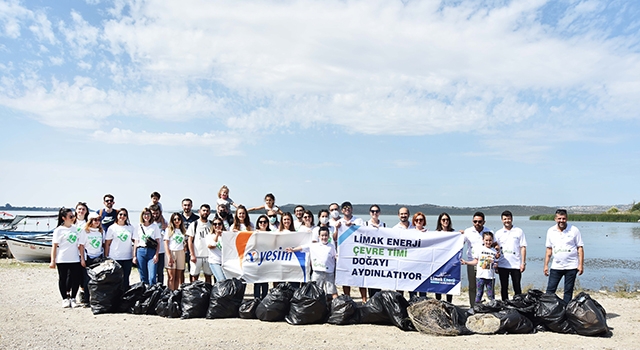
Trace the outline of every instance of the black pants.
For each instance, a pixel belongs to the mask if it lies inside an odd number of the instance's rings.
[[[58,271],[59,277],[59,289],[62,299],[75,298],[77,294],[83,276],[82,273],[82,267],[80,262],[75,263],[57,263],[56,266]],[[71,289],[71,296],[66,292]]]
[[[514,292],[515,295],[521,294],[521,274],[520,269],[509,269],[500,267],[498,270],[501,287],[501,297],[503,301],[508,300],[508,296],[509,276],[511,276]]]
[[[452,303],[453,296],[448,294],[446,294],[446,298],[447,302]],[[442,294],[436,293],[435,296],[437,300],[441,300],[441,298]]]

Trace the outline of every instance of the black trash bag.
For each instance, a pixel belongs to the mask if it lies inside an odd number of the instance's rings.
[[[593,336],[609,336],[610,332],[606,322],[606,311],[598,302],[590,297],[590,295],[584,292],[580,292],[566,307],[566,313],[567,319],[578,335]]]
[[[510,300],[504,301],[505,307],[519,311],[526,314],[534,314],[536,307],[543,292],[539,290],[530,290],[525,294],[520,294],[516,295]]]
[[[156,314],[163,317],[176,318],[181,318],[181,310],[180,306],[181,298],[181,290],[175,290],[173,291],[167,288],[166,288],[161,295],[160,299],[156,305]]]
[[[242,283],[239,279],[231,278],[214,284],[211,291],[209,306],[206,316],[207,319],[228,318],[232,318],[239,317],[239,308],[243,301],[246,285]]]
[[[372,297],[365,303],[357,306],[357,311],[359,323],[364,324],[369,324],[392,325],[392,322],[386,309],[384,304],[383,291],[377,293]]]
[[[328,318],[327,323],[338,325],[342,325],[355,324],[359,323],[358,319],[357,310],[357,305],[350,296],[346,295],[340,295],[331,301],[331,310],[329,320]]]
[[[260,300],[259,298],[255,298],[255,299],[246,300],[240,305],[239,310],[239,314],[240,318],[245,319],[255,319],[257,318],[256,314],[256,310],[259,304],[260,304]]]
[[[98,314],[114,312],[118,312],[118,306],[122,292],[122,286],[123,274],[122,267],[114,259],[107,259],[101,263],[92,265],[87,271],[90,278],[89,285],[90,303],[93,314]]]
[[[282,283],[271,289],[267,295],[260,303],[256,309],[256,317],[262,321],[267,321],[271,322],[284,320],[287,315],[288,315],[290,307],[290,301],[296,289],[288,283]]]
[[[534,325],[532,321],[524,315],[518,311],[513,309],[508,309],[492,313],[492,314],[500,319],[500,328],[497,333],[502,334],[524,334],[533,333],[534,329]]]
[[[167,317],[172,318],[180,318],[182,314],[181,302],[182,298],[182,290],[174,290],[169,298],[168,305],[168,313]]]
[[[413,324],[408,315],[407,309],[409,305],[409,303],[402,294],[395,291],[381,291],[380,293],[383,300],[383,304],[386,311],[392,324],[405,331],[417,331]]]
[[[142,296],[136,303],[133,307],[133,313],[137,315],[156,315],[156,307],[166,287],[159,283],[157,283],[152,286],[149,286]]]
[[[198,318],[205,318],[208,309],[210,294],[212,286],[202,281],[196,281],[189,284],[183,284],[181,287],[182,292],[181,303],[181,308],[182,312],[181,317],[183,319]]]
[[[156,315],[156,308],[157,304],[160,300],[163,293],[166,287],[159,283],[148,287],[141,297],[135,304],[133,308],[133,314],[141,314]]]
[[[328,315],[328,305],[326,295],[323,289],[318,286],[315,282],[309,282],[304,285],[295,291],[291,300],[289,313],[285,318],[286,322],[293,325],[302,325],[309,324],[324,323]]]
[[[134,313],[133,310],[134,306],[138,300],[140,300],[147,289],[147,287],[142,281],[130,286],[130,287],[122,296],[118,308],[119,312],[126,313]]]
[[[499,300],[490,300],[485,303],[476,303],[473,307],[474,314],[475,313],[493,313],[498,312],[505,309],[505,306],[503,302]]]
[[[553,293],[545,293],[540,296],[538,305],[536,309],[535,316],[541,320],[541,324],[549,330],[553,332],[562,333],[573,333],[574,331],[571,325],[566,318],[565,307],[565,302]],[[536,328],[539,330],[544,330],[539,327]]]

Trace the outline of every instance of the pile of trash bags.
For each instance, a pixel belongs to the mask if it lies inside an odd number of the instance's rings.
[[[524,294],[514,296],[512,300],[504,301],[493,300],[483,304],[476,304],[473,309],[466,311],[448,302],[421,297],[407,301],[402,294],[395,291],[382,291],[375,294],[365,303],[357,303],[348,296],[342,295],[334,299],[314,282],[306,283],[298,289],[287,283],[282,283],[270,290],[264,299],[244,299],[246,285],[243,281],[233,278],[210,285],[200,281],[184,284],[177,290],[173,291],[160,284],[152,285],[137,283],[122,291],[123,272],[119,264],[111,258],[87,268],[90,277],[89,290],[91,299],[90,306],[94,314],[111,313],[124,313],[154,315],[171,318],[205,318],[210,319],[233,318],[257,319],[267,322],[286,322],[292,325],[320,324],[327,323],[337,325],[365,324],[392,325],[406,331],[417,331],[433,335],[453,336],[471,334],[524,334],[544,331],[591,336],[610,336],[611,332],[606,323],[606,310],[586,293],[580,293],[568,304],[554,294],[547,294],[537,290],[531,290]]]

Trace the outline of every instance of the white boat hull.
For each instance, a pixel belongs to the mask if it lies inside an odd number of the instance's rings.
[[[37,242],[32,242],[25,240],[18,240],[7,237],[6,242],[10,251],[15,259],[26,262],[41,261],[50,261],[52,245],[48,244],[45,244]]]

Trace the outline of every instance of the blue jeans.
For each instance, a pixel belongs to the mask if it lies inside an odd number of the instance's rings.
[[[156,250],[143,247],[139,247],[136,254],[138,269],[140,277],[140,281],[149,285],[153,285],[157,282],[156,275],[156,263],[153,262]]]
[[[209,263],[209,265],[213,274],[215,278],[215,282],[219,282],[223,281],[227,279],[220,264]]]
[[[566,305],[570,302],[573,296],[573,291],[578,270],[577,269],[563,270],[550,269],[549,273],[549,277],[548,284],[546,292],[555,294],[558,284],[564,275],[564,292],[563,299]]]
[[[123,272],[122,290],[124,292],[128,290],[130,285],[129,280],[130,282],[130,275],[132,268],[133,264],[132,260],[116,260],[117,263],[121,265]]]

